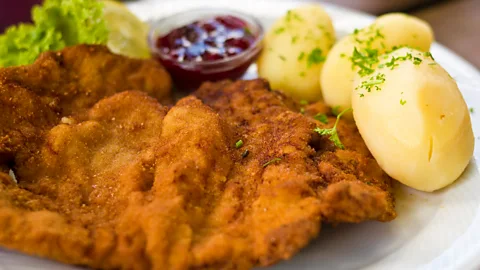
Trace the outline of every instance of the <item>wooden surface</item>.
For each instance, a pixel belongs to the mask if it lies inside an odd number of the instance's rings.
[[[430,23],[435,33],[436,41],[446,46],[480,69],[480,0],[376,0],[322,0],[377,15],[379,15],[390,12],[405,12],[421,18]]]
[[[439,3],[423,7],[423,8],[411,11],[410,14],[417,16],[425,20],[431,24],[434,30],[435,36],[437,41],[451,49],[471,63],[480,69],[480,0],[457,0],[455,1],[443,1]]]

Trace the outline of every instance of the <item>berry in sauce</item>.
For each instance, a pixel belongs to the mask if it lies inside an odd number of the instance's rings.
[[[202,61],[212,61],[221,59],[239,54],[246,50],[254,43],[256,38],[249,30],[246,22],[234,16],[220,16],[213,18],[194,22],[188,25],[173,30],[165,36],[158,38],[156,46],[165,54],[169,55],[178,62],[193,61],[199,62]]]
[[[191,87],[197,87],[201,82],[209,80],[213,81],[228,78],[234,79],[240,77],[255,59],[261,49],[258,41],[260,29],[252,29],[248,23],[242,19],[231,15],[225,15],[196,21],[184,26],[174,29],[167,34],[156,39],[155,44],[158,58],[170,72],[177,85]],[[253,55],[248,54],[244,60],[230,63],[226,62],[224,67],[215,69],[202,67],[202,63],[214,63],[219,60],[226,60],[234,57],[252,48],[254,46],[259,46]]]

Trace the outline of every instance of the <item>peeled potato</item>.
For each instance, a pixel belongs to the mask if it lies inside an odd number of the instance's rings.
[[[325,102],[331,106],[339,106],[342,110],[351,107],[351,91],[353,78],[357,70],[352,68],[352,63],[350,59],[355,47],[359,48],[369,48],[378,50],[379,55],[391,50],[394,46],[406,46],[417,48],[422,51],[428,51],[433,40],[433,33],[431,27],[425,22],[417,18],[407,15],[399,13],[394,13],[381,16],[370,26],[360,30],[358,32],[345,37],[334,46],[328,55],[327,59],[320,75],[320,80],[323,97]]]
[[[276,21],[265,37],[264,42],[264,49],[261,54],[257,63],[259,76],[269,80],[272,87],[282,91],[296,99],[301,99],[311,101],[318,101],[321,97],[321,93],[318,75],[322,67],[327,54],[335,40],[335,35],[331,19],[321,6],[317,5],[307,5],[287,12],[287,14]]]
[[[437,64],[427,54],[413,49],[403,48],[393,52],[380,62],[379,67],[388,63],[397,64],[378,68],[371,76],[361,77],[355,74],[352,101],[354,117],[359,130],[369,149],[379,164],[390,176],[406,185],[422,191],[433,191],[444,187],[455,181],[465,169],[473,153],[474,145],[474,137],[468,108],[455,82],[443,68]],[[392,56],[397,61],[392,61]]]

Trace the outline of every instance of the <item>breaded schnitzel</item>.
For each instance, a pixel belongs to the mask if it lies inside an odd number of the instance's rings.
[[[105,267],[106,264],[115,265],[113,261],[99,264],[117,248],[131,256],[132,264],[141,254],[142,250],[137,250],[138,253],[128,253],[129,247],[142,238],[123,239],[114,230],[122,225],[127,232],[132,225],[115,221],[124,211],[130,197],[135,197],[135,193],[150,189],[152,183],[153,147],[157,144],[166,110],[153,99],[140,92],[125,92],[99,102],[84,117],[84,122],[70,117],[66,124],[60,124],[46,133],[44,142],[37,153],[33,154],[27,162],[18,167],[15,171],[19,184],[0,184],[0,242],[3,246],[69,263],[88,265],[94,267]],[[116,257],[124,262],[121,266],[125,267],[129,266],[121,255]],[[127,241],[122,247],[122,241]]]
[[[142,60],[132,59],[111,53],[106,47],[97,45],[80,45],[71,47],[58,52],[44,52],[35,63],[31,65],[0,69],[0,161],[13,160],[17,163],[24,162],[36,149],[43,137],[43,132],[58,124],[63,116],[68,116],[82,111],[91,107],[98,101],[103,98],[125,90],[136,90],[145,92],[163,102],[168,102],[170,98],[171,82],[170,76],[160,64],[153,60]]]
[[[289,120],[285,113],[293,113],[292,110],[299,111],[299,106],[278,92],[271,92],[268,83],[262,80],[249,81],[206,83],[194,94],[234,125],[241,126],[245,134],[246,147],[252,152],[261,152],[260,161],[265,162],[276,157],[283,158],[280,164],[289,163],[292,156],[302,159],[302,167],[278,172],[283,178],[293,173],[299,173],[304,176],[290,176],[299,179],[305,178],[312,171],[317,176],[307,181],[305,185],[321,199],[323,220],[335,223],[342,222],[359,222],[370,219],[382,221],[392,220],[396,215],[394,208],[394,198],[390,191],[392,179],[380,168],[369,152],[354,123],[347,120],[340,121],[338,131],[341,141],[347,146],[345,150],[338,149],[332,142],[325,137],[320,137],[311,131],[314,127],[331,128],[337,118],[330,114],[328,124],[315,120],[311,117],[319,113],[329,114],[331,110],[322,103],[312,104],[305,108],[305,118],[295,113],[295,120]],[[251,127],[258,125],[262,133],[257,135]],[[299,156],[293,155],[295,149],[304,153]],[[302,139],[301,143],[294,144],[296,136]],[[257,150],[251,149],[250,142],[255,142]],[[314,169],[305,167],[309,162],[313,163]],[[304,123],[302,128],[295,126],[299,123]],[[278,123],[271,123],[272,119],[277,119]]]
[[[393,197],[389,190],[392,181],[378,166],[366,149],[353,124],[342,121],[338,132],[347,150],[339,150],[327,139],[314,134],[313,129],[324,124],[298,112],[295,102],[270,89],[264,80],[206,83],[196,92],[168,109],[140,92],[123,92],[101,101],[86,113],[64,119],[63,123],[47,131],[37,151],[15,168],[18,184],[0,182],[0,246],[68,263],[106,269],[245,269],[260,265],[268,265],[291,257],[319,233],[321,222],[358,222],[372,219],[387,221],[394,218]],[[312,114],[317,106],[313,105],[305,111]]]

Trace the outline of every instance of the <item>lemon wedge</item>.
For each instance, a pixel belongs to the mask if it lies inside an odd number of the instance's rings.
[[[149,47],[147,41],[148,29],[148,25],[141,21],[124,5],[120,3],[108,0],[104,1],[104,17],[108,28],[110,32],[107,45],[112,52],[135,58],[147,58],[150,56]]]

